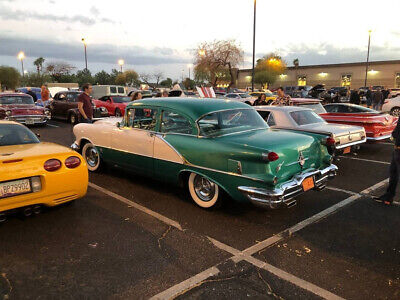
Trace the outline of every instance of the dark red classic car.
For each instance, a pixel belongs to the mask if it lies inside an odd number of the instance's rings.
[[[4,119],[21,123],[28,125],[35,125],[33,124],[45,125],[50,118],[50,112],[45,108],[35,105],[33,98],[29,95],[22,93],[0,93],[0,119]]]
[[[93,103],[98,107],[104,107],[108,110],[109,114],[109,115],[119,117],[124,116],[126,105],[131,101],[131,97],[125,96],[104,96],[97,100],[93,98]]]
[[[321,105],[321,101],[317,99],[293,99],[293,105],[307,107],[312,109],[328,122],[332,123],[353,125],[364,127],[367,137],[367,141],[377,141],[390,138],[392,132],[396,126],[398,118],[385,113],[379,112],[359,105],[344,103],[334,103],[323,106]]]

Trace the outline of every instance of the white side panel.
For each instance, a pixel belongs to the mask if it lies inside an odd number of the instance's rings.
[[[150,134],[150,132],[143,130],[126,127],[118,128],[117,127],[113,130],[112,137],[112,145],[110,148],[143,156],[149,157],[153,157],[153,153],[154,135]]]
[[[184,162],[184,158],[170,145],[162,138],[156,135],[154,143],[154,158],[157,159],[164,160],[181,164],[185,163]]]

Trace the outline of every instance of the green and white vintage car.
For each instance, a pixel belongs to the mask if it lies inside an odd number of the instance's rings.
[[[257,112],[246,104],[229,100],[203,99],[158,98],[158,99],[135,101],[128,105],[123,119],[106,119],[90,124],[79,124],[74,127],[75,141],[71,148],[81,152],[86,161],[90,171],[98,171],[103,164],[117,165],[134,172],[160,180],[178,184],[187,187],[195,203],[204,208],[214,207],[220,202],[222,190],[232,198],[239,201],[247,201],[270,208],[275,208],[283,204],[290,205],[296,203],[294,197],[308,190],[322,190],[328,180],[336,175],[337,167],[331,163],[331,158],[324,143],[326,137],[316,134],[270,129]]]

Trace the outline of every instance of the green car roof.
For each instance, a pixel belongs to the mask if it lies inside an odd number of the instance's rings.
[[[216,111],[230,109],[247,109],[251,107],[247,104],[233,100],[227,100],[208,98],[186,98],[170,97],[168,98],[157,98],[149,99],[137,100],[128,104],[127,108],[133,108],[140,105],[148,105],[161,107],[179,111],[195,120],[204,115]]]

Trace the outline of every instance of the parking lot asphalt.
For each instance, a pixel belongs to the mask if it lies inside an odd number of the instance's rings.
[[[319,192],[310,192],[298,197],[298,203],[295,207],[275,210],[266,210],[226,200],[222,208],[208,211],[196,207],[190,200],[186,191],[167,185],[152,178],[144,178],[112,167],[101,173],[90,174],[91,189],[85,197],[74,204],[46,210],[41,216],[25,219],[15,216],[0,226],[3,246],[0,250],[0,294],[9,298],[58,298],[61,294],[65,298],[147,298],[151,296],[174,298],[277,298],[300,299],[329,298],[336,295],[347,299],[384,298],[399,298],[400,285],[399,276],[400,248],[398,236],[400,206],[386,207],[371,200],[371,196],[357,194],[373,186],[377,187],[372,194],[383,192],[383,182],[387,178],[392,146],[388,143],[363,145],[357,155],[351,154],[338,159],[339,175],[329,183],[329,188]],[[49,141],[68,146],[74,141],[71,124],[51,120],[50,126],[32,128],[33,132],[40,133],[42,141]]]

